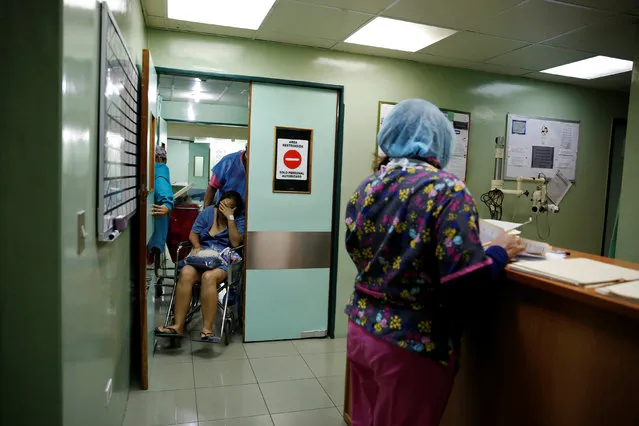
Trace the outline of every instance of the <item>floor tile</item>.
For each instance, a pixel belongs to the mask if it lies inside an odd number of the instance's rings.
[[[251,359],[250,361],[257,379],[259,383],[312,378],[314,375],[300,355],[296,356]]]
[[[275,426],[344,426],[346,424],[339,413],[336,408],[325,409],[272,415]]]
[[[266,342],[250,343],[244,344],[245,349],[249,358],[261,358],[285,356],[299,355],[297,350],[291,341],[282,341],[280,342]]]
[[[344,401],[345,385],[345,380],[344,376],[333,376],[329,377],[323,377],[318,379],[319,383],[320,383],[335,405],[338,406],[343,405]]]
[[[336,353],[320,354],[304,354],[303,357],[316,377],[340,376],[344,376],[346,365],[346,352],[334,352]]]
[[[301,354],[318,354],[338,352],[346,352],[346,339],[327,339],[315,339],[299,340],[293,341],[293,343]]]
[[[231,386],[212,388],[204,388],[196,389],[196,395],[198,418],[200,421],[213,420],[242,417],[248,417],[269,414],[258,385],[252,383],[251,385]]]
[[[271,414],[314,409],[333,407],[333,403],[316,379],[299,380],[259,384],[260,388]]]
[[[193,389],[188,390],[168,391],[153,392],[149,391],[139,392],[131,392],[128,401],[123,426],[146,426],[182,424],[190,422],[197,422],[197,416],[195,394]]]
[[[220,344],[212,344],[195,342],[191,342],[192,348],[192,355],[195,362],[208,360],[215,361],[227,360],[246,359],[247,356],[240,338],[236,338],[227,346]]]
[[[193,364],[190,362],[186,363],[160,363],[153,365],[149,379],[149,391],[191,389],[194,387],[193,368]]]
[[[171,347],[169,339],[159,338],[158,342],[159,346],[158,350],[153,355],[153,361],[160,363],[177,363],[192,362],[192,348],[190,340],[183,338],[180,343],[179,347]]]
[[[249,361],[240,359],[241,360],[215,361],[194,362],[195,386],[198,388],[250,384],[257,383],[256,379]]]
[[[266,416],[247,417],[214,421],[212,422],[200,422],[198,426],[273,426],[273,423],[269,415],[265,415]]]

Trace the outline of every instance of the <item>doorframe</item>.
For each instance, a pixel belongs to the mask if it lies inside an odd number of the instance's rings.
[[[606,178],[606,194],[604,208],[604,218],[601,242],[600,255],[606,257],[607,257],[608,253],[606,253],[606,231],[608,224],[608,215],[610,207],[610,188],[613,169],[614,156],[613,156],[615,136],[616,124],[621,123],[625,124],[627,128],[628,118],[620,117],[612,117],[610,124],[611,128],[610,133],[610,144],[608,156],[608,168]]]
[[[139,318],[139,335],[133,334],[134,338],[139,336],[140,348],[139,358],[140,376],[140,388],[147,391],[149,383],[148,352],[149,351],[147,337],[148,330],[147,315],[146,270],[147,220],[146,216],[147,208],[147,198],[150,191],[148,185],[149,160],[148,143],[149,131],[155,131],[155,129],[149,129],[150,113],[149,109],[148,94],[150,81],[149,77],[151,64],[149,49],[143,49],[142,68],[140,75],[140,124],[138,182],[137,212],[136,216],[138,222],[136,227],[138,231],[134,236],[135,257],[133,265],[137,284],[139,306],[137,307]]]
[[[337,95],[335,148],[332,221],[331,232],[331,260],[330,267],[327,335],[331,338],[335,338],[335,324],[338,263],[341,219],[340,215],[341,199],[341,188],[343,153],[344,114],[345,105],[344,100],[344,86],[306,81],[243,75],[225,74],[195,71],[165,67],[155,67],[157,74],[168,74],[189,77],[215,79],[250,83],[261,83],[330,90],[336,91]],[[250,135],[247,142],[250,149]],[[249,115],[251,100],[249,95]],[[247,202],[248,200],[248,187],[247,189]]]

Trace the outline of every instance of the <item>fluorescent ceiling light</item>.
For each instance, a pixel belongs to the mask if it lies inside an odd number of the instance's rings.
[[[589,80],[631,71],[633,66],[633,62],[626,60],[603,56],[597,56],[591,58],[540,71],[544,73]]]
[[[230,27],[254,30],[258,29],[276,0],[168,0],[167,4],[168,18],[178,20]]]
[[[457,31],[442,28],[413,23],[381,17],[377,17],[345,40],[346,43],[356,44],[409,52],[416,52],[422,49],[454,34]]]

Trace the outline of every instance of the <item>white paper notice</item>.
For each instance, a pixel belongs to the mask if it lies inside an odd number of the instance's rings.
[[[561,121],[548,118],[525,117],[509,114],[507,129],[507,157],[505,179],[514,179],[518,177],[536,177],[540,175],[551,176],[558,171],[562,172],[568,180],[575,181],[580,127],[580,122]]]
[[[277,139],[277,156],[276,179],[281,180],[308,180],[308,153],[309,141],[305,140]]]

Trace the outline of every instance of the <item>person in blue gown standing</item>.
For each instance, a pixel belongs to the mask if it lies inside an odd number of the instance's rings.
[[[172,188],[170,180],[169,168],[166,164],[167,158],[166,150],[161,145],[155,146],[155,171],[154,178],[155,182],[154,201],[151,212],[154,219],[153,222],[154,228],[153,233],[147,245],[150,263],[152,263],[154,258],[158,255],[164,252],[169,228],[169,213],[174,205],[174,201]]]

